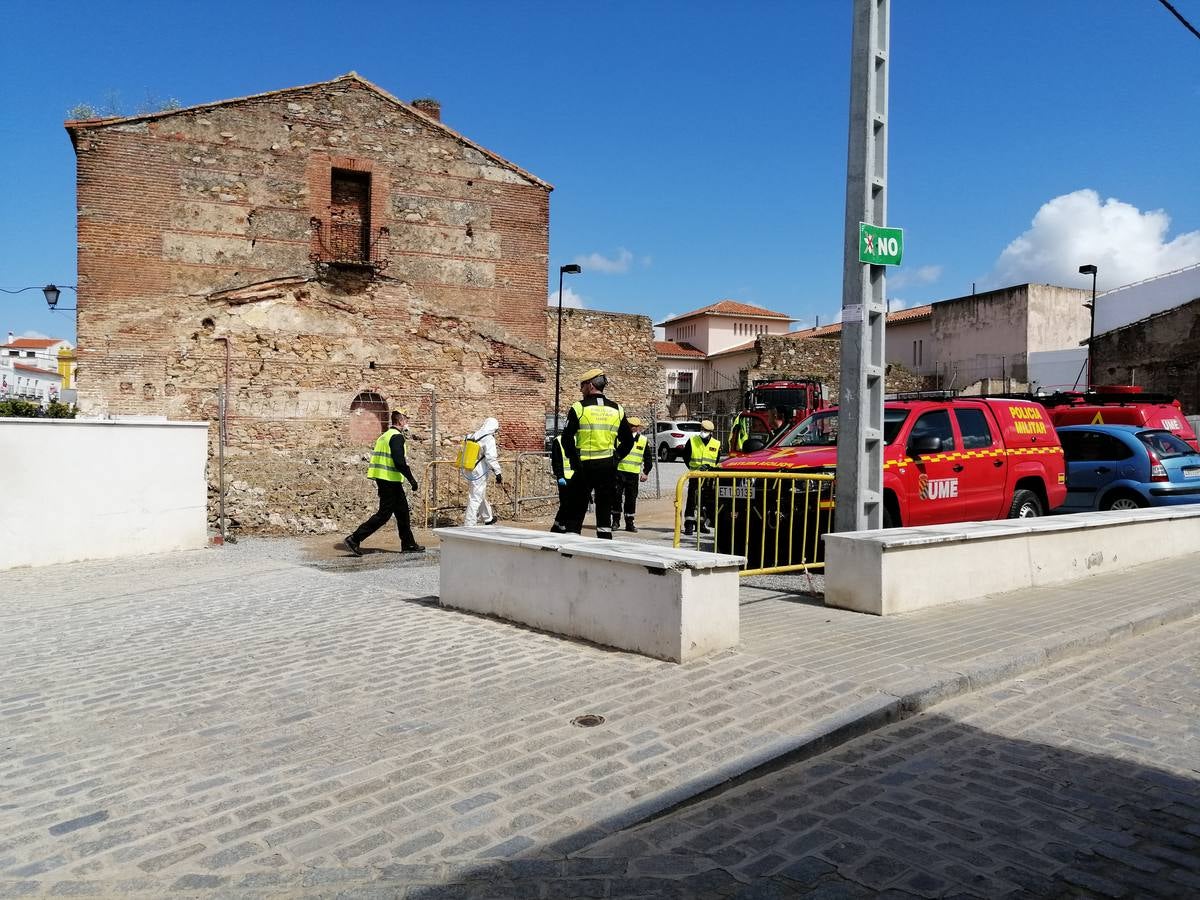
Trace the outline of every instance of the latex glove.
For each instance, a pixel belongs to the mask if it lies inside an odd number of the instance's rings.
[[[496,475],[496,483],[499,485],[503,484],[503,479],[502,474],[498,473]]]
[[[560,487],[566,487],[568,483],[566,477],[560,477],[557,482]]]

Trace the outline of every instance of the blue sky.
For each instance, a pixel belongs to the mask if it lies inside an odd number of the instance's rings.
[[[586,272],[569,280],[568,302],[662,318],[729,297],[787,312],[804,322],[829,321],[840,305],[850,26],[849,0],[774,2],[458,2],[333,5],[326,3],[19,3],[4,0],[0,60],[7,91],[0,123],[0,288],[75,282],[74,157],[61,124],[69,107],[117,92],[130,108],[150,94],[194,104],[321,80],[354,70],[400,97],[436,96],[447,124],[556,185],[551,207],[551,267],[579,260]],[[906,262],[888,283],[897,304],[914,305],[1005,283],[1033,280],[1082,285],[1078,264],[1098,263],[1101,289],[1200,261],[1200,183],[1195,162],[1200,141],[1200,43],[1153,0],[1011,0],[1001,3],[925,0],[893,3],[889,223],[906,228]],[[0,297],[0,329],[73,337],[73,316],[48,313],[37,291]],[[1180,12],[1200,24],[1200,0],[1174,0]]]

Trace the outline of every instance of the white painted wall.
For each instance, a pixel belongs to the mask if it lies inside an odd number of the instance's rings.
[[[1200,297],[1200,263],[1193,266],[1110,291],[1097,296],[1095,324],[1095,334],[1100,334],[1181,305]]]
[[[561,535],[509,527],[436,529],[441,540],[440,605],[498,617],[549,631],[672,661],[683,662],[737,645],[739,638],[738,571],[745,558],[629,541],[606,541],[569,534]]]
[[[20,566],[32,566],[198,548],[207,544],[207,423],[152,421],[19,419],[0,417],[0,471],[4,502],[0,510],[0,570]]]
[[[1200,540],[1200,507],[1176,506],[1123,511],[1093,512],[1029,519],[1017,519],[830,534],[826,536],[825,605],[880,615],[890,615],[1022,589],[1072,582],[1091,576],[1125,571],[1135,566],[1194,554]]]

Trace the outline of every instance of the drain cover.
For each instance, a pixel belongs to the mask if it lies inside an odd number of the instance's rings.
[[[597,726],[603,724],[605,720],[603,716],[592,714],[586,714],[573,718],[570,723],[576,726],[588,728]]]

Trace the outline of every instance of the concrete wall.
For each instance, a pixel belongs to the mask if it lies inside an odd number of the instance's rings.
[[[1088,338],[1090,325],[1090,313],[1083,304],[1090,302],[1090,291],[1045,284],[1029,284],[1028,288],[1027,333],[1026,353],[1068,350],[1077,350],[1081,342]]]
[[[414,451],[425,460],[447,449],[430,446],[429,384],[437,391],[439,430],[443,445],[495,414],[510,450],[542,448],[547,382],[553,384],[553,352],[547,345],[546,308],[549,187],[352,77],[328,83],[159,116],[73,128],[77,159],[79,404],[85,413],[164,415],[174,419],[216,420],[218,391],[225,380],[225,338],[229,347],[229,513],[233,527],[256,531],[320,532],[341,530],[365,518],[374,505],[374,492],[364,478],[366,446],[351,425],[351,404],[364,391],[380,395],[387,407],[410,406],[414,415]],[[329,226],[331,171],[336,168],[369,174],[371,227],[378,258],[389,263],[378,278],[352,272],[316,274],[309,256],[322,250],[313,217]]]
[[[914,321],[888,324],[885,333],[885,358],[888,363],[901,366],[911,372],[921,375],[928,375],[934,373],[936,356],[931,317]],[[913,342],[920,342],[914,352]]]
[[[4,511],[0,519],[0,569],[199,548],[207,543],[205,466],[206,460],[206,424],[175,422],[132,423],[128,422],[0,418],[0,457],[4,462]]]
[[[1200,298],[1200,263],[1189,267],[1109,291],[1097,297],[1096,322],[1096,333],[1100,334],[1141,320]],[[1104,269],[1101,265],[1100,276],[1104,276]]]
[[[1200,413],[1200,298],[1143,320],[1097,336],[1093,349],[1096,382],[1107,384],[1134,384],[1142,386],[1145,390],[1171,394],[1180,400],[1186,413]]]

